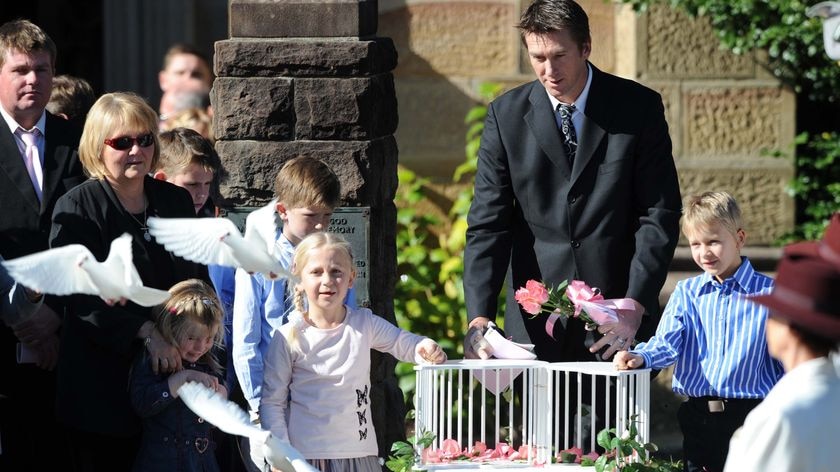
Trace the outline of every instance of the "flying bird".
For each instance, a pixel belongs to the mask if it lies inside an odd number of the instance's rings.
[[[185,259],[207,265],[212,264],[240,268],[250,273],[260,273],[272,280],[280,278],[294,279],[293,275],[283,267],[274,255],[274,237],[268,235],[263,224],[247,224],[244,236],[232,221],[225,218],[168,218],[150,217],[147,222],[150,232],[160,244],[173,253]]]
[[[134,265],[131,246],[132,236],[127,232],[112,241],[108,255],[104,262],[98,262],[92,253],[82,244],[73,244],[44,251],[2,262],[9,275],[19,283],[31,289],[42,293],[58,295],[83,294],[96,295],[109,302],[127,299],[141,306],[154,306],[165,302],[171,295],[166,291],[145,287]]]
[[[248,414],[236,404],[227,400],[218,393],[202,384],[197,382],[186,382],[177,391],[179,398],[196,414],[229,434],[247,437],[253,440],[251,444],[263,444],[263,455],[273,468],[286,472],[318,472],[318,469],[309,464],[301,454],[291,444],[272,435],[270,431],[265,431],[251,423]]]
[[[840,60],[840,2],[832,1],[823,1],[812,6],[806,11],[806,15],[810,17],[822,17],[824,48],[828,56],[834,60]]]

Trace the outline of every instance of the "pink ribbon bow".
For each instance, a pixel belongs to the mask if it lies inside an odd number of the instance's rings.
[[[566,296],[575,308],[574,317],[579,317],[582,310],[586,312],[590,319],[598,325],[613,322],[619,322],[619,312],[636,309],[633,300],[629,298],[613,299],[605,299],[598,289],[590,287],[584,282],[579,280],[571,280],[566,289]],[[546,321],[546,331],[553,339],[553,330],[555,322],[561,315],[553,312]]]

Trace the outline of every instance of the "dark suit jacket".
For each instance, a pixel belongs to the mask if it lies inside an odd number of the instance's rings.
[[[135,337],[141,325],[152,318],[152,310],[129,302],[124,306],[109,307],[97,296],[73,295],[69,304],[63,325],[57,377],[58,402],[57,413],[58,419],[76,429],[114,436],[130,436],[139,433],[139,422],[131,408],[128,392],[129,369],[133,358],[143,344]],[[88,180],[60,198],[54,211],[50,242],[52,247],[82,243],[100,262],[106,258],[112,240],[126,232],[133,236],[133,260],[144,285],[165,290],[181,280],[196,277],[208,280],[206,267],[173,256],[157,243],[144,241],[140,227],[124,210],[109,184],[103,180]],[[189,193],[181,187],[146,176],[145,193],[149,202],[149,215],[164,217],[194,217],[195,213]]]
[[[0,128],[0,206],[0,253],[4,258],[9,259],[47,249],[52,212],[58,198],[72,188],[86,179],[77,152],[81,130],[62,119],[54,116],[47,111],[45,129],[45,150],[43,174],[44,178],[43,199],[39,203],[13,135],[2,122]]]
[[[678,181],[661,96],[637,83],[604,73],[592,66],[593,76],[585,109],[574,168],[570,168],[546,89],[537,80],[503,94],[489,106],[479,152],[474,198],[468,217],[464,286],[469,319],[482,315],[493,319],[497,309],[497,298],[509,270],[505,329],[515,340],[534,343],[540,359],[555,361],[595,360],[585,345],[587,334],[576,319],[555,329],[555,342],[545,332],[545,314],[531,320],[513,299],[513,291],[530,279],[542,280],[552,287],[567,279],[578,279],[601,289],[606,298],[632,297],[644,305],[648,313],[636,338],[645,339],[653,333],[659,317],[658,294],[664,282],[678,238],[678,224],[681,206]]]
[[[46,112],[45,137],[43,199],[39,202],[14,137],[4,122],[0,119],[0,254],[7,260],[47,249],[52,211],[59,197],[85,179],[77,151],[82,131],[68,122]],[[16,398],[22,395],[31,395],[31,385],[19,377],[21,368],[16,365],[15,354],[17,339],[9,328],[0,323],[0,380],[0,393]]]

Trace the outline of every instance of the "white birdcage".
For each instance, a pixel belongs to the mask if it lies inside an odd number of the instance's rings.
[[[596,433],[603,428],[615,428],[620,436],[635,420],[641,442],[647,442],[649,435],[649,370],[616,371],[612,364],[603,362],[549,363],[535,360],[451,360],[441,365],[416,365],[415,434],[418,438],[430,433],[434,438],[427,451],[417,450],[421,467],[430,470],[479,467],[526,467],[552,464],[552,458],[562,450],[577,447],[587,453],[596,449]],[[490,449],[509,447],[518,454],[499,458],[483,454],[486,459],[453,460],[455,450],[472,452],[477,440]]]

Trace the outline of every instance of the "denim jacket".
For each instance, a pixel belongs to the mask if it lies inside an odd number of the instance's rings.
[[[134,471],[219,472],[219,467],[215,457],[215,443],[212,439],[211,425],[195,414],[179,399],[174,398],[169,391],[168,374],[157,375],[153,373],[148,355],[145,351],[136,357],[130,379],[130,395],[133,408],[142,420],[143,431],[140,449],[134,465]],[[210,373],[209,365],[184,362],[184,368]]]

